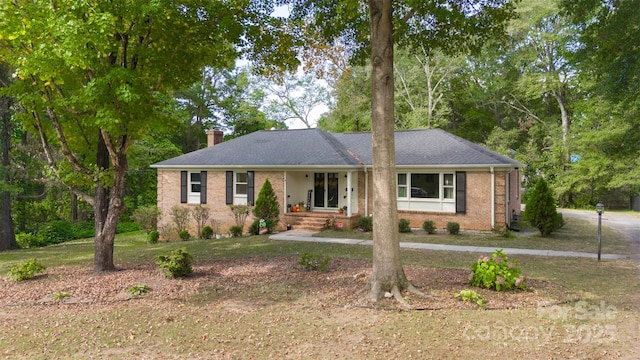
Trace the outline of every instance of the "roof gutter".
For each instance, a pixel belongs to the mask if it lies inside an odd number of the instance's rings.
[[[217,170],[240,169],[255,169],[272,170],[295,171],[304,171],[318,169],[361,169],[361,166],[353,165],[307,165],[301,166],[273,165],[253,165],[249,164],[245,165],[160,165],[154,164],[149,167],[158,169],[173,170],[195,169],[202,170]]]

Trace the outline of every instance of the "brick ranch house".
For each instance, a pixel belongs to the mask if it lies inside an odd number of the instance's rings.
[[[355,227],[360,216],[375,216],[375,206],[372,195],[372,146],[370,133],[331,133],[316,129],[258,131],[223,143],[221,131],[208,131],[208,147],[151,165],[157,169],[158,193],[158,207],[163,215],[159,226],[171,224],[170,213],[172,207],[206,205],[210,212],[210,217],[222,225],[220,232],[224,233],[235,224],[229,204],[253,204],[265,180],[269,179],[280,203],[281,214],[279,228],[283,230],[288,223],[295,229],[320,230],[328,219],[335,217],[337,224],[346,228]],[[425,220],[433,220],[438,228],[445,228],[448,222],[457,222],[463,230],[489,230],[510,225],[513,213],[520,213],[520,173],[521,163],[439,129],[421,130],[399,131],[395,132],[397,185],[398,217],[410,220],[411,227],[420,228]],[[251,215],[245,226],[245,232],[253,219]]]

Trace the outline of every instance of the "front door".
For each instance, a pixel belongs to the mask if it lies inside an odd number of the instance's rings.
[[[338,173],[314,173],[314,208],[338,208]]]

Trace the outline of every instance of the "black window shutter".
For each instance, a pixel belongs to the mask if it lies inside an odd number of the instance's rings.
[[[255,197],[254,194],[254,171],[248,171],[247,174],[247,204],[253,206],[254,204]]]
[[[186,171],[181,171],[181,179],[180,188],[181,193],[180,198],[181,203],[187,203],[187,199],[188,179],[188,172]]]
[[[466,213],[466,172],[460,171],[456,173],[456,213],[462,213],[462,214]]]
[[[201,184],[200,203],[202,204],[206,204],[207,202],[207,171],[201,171],[201,179],[200,177]]]
[[[229,205],[233,204],[233,171],[227,171],[226,174],[226,204]]]

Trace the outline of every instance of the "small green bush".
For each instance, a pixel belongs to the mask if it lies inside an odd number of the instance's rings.
[[[496,251],[490,256],[484,256],[479,258],[472,266],[472,271],[470,283],[473,286],[501,291],[507,290],[526,289],[525,278],[520,273],[521,271],[516,260],[509,260],[506,254],[501,249]]]
[[[241,237],[243,232],[243,231],[242,227],[238,225],[235,225],[231,227],[229,231],[233,237]]]
[[[118,223],[117,228],[117,234],[127,233],[141,230],[141,228],[139,224],[135,222],[131,222],[123,221]]]
[[[37,259],[33,258],[12,266],[8,272],[8,276],[15,281],[21,281],[31,279],[38,273],[44,272],[46,268],[37,262]]]
[[[406,219],[402,218],[400,219],[399,220],[399,232],[402,233],[410,233],[411,231],[410,225],[410,221]]]
[[[250,226],[248,230],[249,233],[253,235],[259,235],[260,229],[260,219],[255,219]],[[267,233],[271,234],[274,231],[276,223],[273,219],[266,219],[265,222],[265,226],[267,229]]]
[[[46,245],[55,244],[61,243],[67,241],[74,239],[72,228],[72,224],[68,221],[60,220],[46,223],[37,231],[36,235],[42,239]]]
[[[210,239],[212,238],[214,233],[213,228],[209,226],[204,226],[201,232],[201,238],[206,239]]]
[[[500,231],[500,235],[504,238],[508,239],[512,239],[516,237],[514,233],[510,229],[505,227],[505,228]]]
[[[95,236],[95,223],[92,221],[82,221],[80,222],[75,222],[71,223],[71,239],[79,239],[90,238]]]
[[[35,234],[29,233],[16,233],[16,241],[19,246],[24,249],[31,248],[42,247],[47,245],[43,238]]]
[[[248,233],[254,235],[259,235],[259,219],[255,219],[251,224],[248,229]]]
[[[457,298],[461,298],[462,301],[469,302],[473,302],[480,306],[480,307],[484,307],[485,306],[483,298],[473,290],[465,289],[454,295]]]
[[[317,254],[313,254],[305,252],[300,255],[300,259],[297,263],[302,266],[309,271],[325,271],[330,261],[331,260],[329,256],[325,256]]]
[[[59,301],[66,298],[70,297],[71,295],[70,293],[63,291],[61,291],[54,294],[54,299],[57,301]]]
[[[447,230],[449,234],[454,235],[458,234],[460,229],[460,227],[459,223],[455,222],[448,222],[447,225]]]
[[[189,232],[187,230],[183,230],[178,233],[180,239],[184,241],[185,241],[189,240],[191,236]]]
[[[373,220],[371,216],[362,216],[358,221],[358,228],[365,232],[371,232],[373,229]]]
[[[153,230],[149,232],[147,236],[148,243],[153,244],[154,244],[158,243],[159,237],[159,233],[157,230]]]
[[[424,221],[422,228],[429,234],[435,234],[436,232],[435,222],[431,220],[428,220]]]
[[[128,288],[127,291],[130,295],[135,297],[143,295],[147,293],[151,290],[150,287],[145,284],[137,284],[139,285],[134,285]]]
[[[185,248],[180,248],[171,252],[171,255],[158,255],[156,263],[160,266],[161,270],[167,278],[184,277],[190,275],[193,271],[192,267],[193,257]]]

